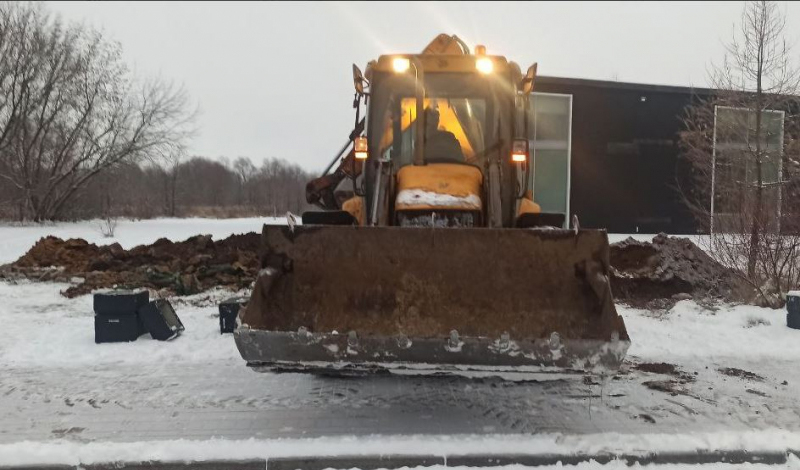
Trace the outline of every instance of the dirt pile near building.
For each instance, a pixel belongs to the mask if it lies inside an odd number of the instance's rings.
[[[23,277],[31,279],[70,282],[78,278],[82,280],[63,292],[68,298],[88,293],[95,289],[117,287],[146,287],[156,289],[165,289],[178,294],[191,294],[218,286],[240,289],[248,286],[256,276],[259,265],[257,256],[259,241],[257,232],[240,235],[233,235],[223,240],[215,241],[208,235],[195,236],[179,243],[161,238],[151,245],[144,245],[125,250],[118,244],[99,246],[80,239],[63,240],[52,236],[40,239],[27,253],[15,262],[0,269],[0,277]]]
[[[681,299],[692,299],[702,301],[720,299],[731,301],[740,300],[745,289],[743,283],[733,270],[719,264],[689,239],[669,237],[661,233],[653,238],[652,242],[641,242],[632,238],[610,245],[611,282],[615,300],[639,307],[652,307],[654,303],[664,303],[664,307]]]
[[[208,235],[195,236],[179,243],[161,238],[151,245],[144,245],[125,250],[118,244],[99,246],[80,239],[63,240],[55,237],[42,238],[23,256],[12,264],[0,267],[0,278],[22,277],[37,280],[73,282],[73,286],[65,291],[64,296],[73,297],[88,293],[95,289],[118,287],[123,288],[145,287],[166,290],[180,295],[191,294],[219,286],[238,290],[249,286],[256,277],[259,268],[258,255],[260,234],[253,232],[215,241]],[[616,300],[638,307],[670,307],[677,300],[690,298],[701,301],[717,299],[738,300],[743,287],[732,271],[720,265],[688,239],[658,235],[650,242],[640,242],[631,238],[610,246],[612,288]]]

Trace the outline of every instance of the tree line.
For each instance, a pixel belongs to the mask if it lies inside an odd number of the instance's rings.
[[[121,163],[99,174],[88,183],[73,197],[71,202],[60,214],[60,219],[75,220],[116,217],[139,218],[168,217],[231,217],[283,215],[288,211],[300,213],[307,208],[304,192],[305,184],[314,176],[299,166],[280,159],[267,159],[257,165],[249,158],[241,157],[231,161],[226,159],[218,160],[196,156],[173,165],[153,164]],[[11,186],[0,186],[0,217],[9,220],[23,220],[25,215],[25,199]]]
[[[76,201],[76,209],[85,212],[73,214],[77,219],[111,214],[129,217],[145,217],[170,216],[175,217],[198,216],[229,217],[233,216],[282,215],[289,211],[300,214],[306,207],[304,192],[305,185],[312,176],[300,167],[280,159],[267,159],[257,166],[248,158],[241,157],[229,162],[225,160],[220,161],[202,157],[194,157],[171,167],[153,166],[141,167],[123,166],[105,174],[88,187],[84,195]]]
[[[186,158],[186,144],[193,134],[194,110],[184,89],[166,80],[135,76],[122,59],[121,46],[85,24],[66,23],[41,3],[0,2],[0,219],[38,221],[123,215],[137,217],[194,215],[279,214],[304,208],[303,186],[310,176],[297,166],[280,160],[267,160],[258,166],[246,158],[222,162],[200,157]]]

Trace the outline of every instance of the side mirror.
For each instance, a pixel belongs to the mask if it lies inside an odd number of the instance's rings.
[[[366,81],[361,71],[357,65],[353,63],[353,77],[354,85],[356,92],[360,95],[364,95],[364,85]]]
[[[533,89],[538,67],[538,63],[534,63],[534,64],[530,66],[520,84],[520,87],[524,95],[529,95]]]

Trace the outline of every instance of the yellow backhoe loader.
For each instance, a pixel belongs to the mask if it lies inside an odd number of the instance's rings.
[[[473,54],[457,36],[439,35],[419,54],[384,55],[369,63],[364,74],[354,65],[356,125],[347,142],[323,175],[307,184],[307,199],[324,210],[303,213],[302,224],[263,227],[260,271],[249,303],[241,310],[234,338],[244,360],[257,370],[369,370],[379,368],[576,371],[618,368],[630,343],[625,326],[615,309],[609,284],[609,249],[606,231],[578,229],[575,217],[571,228],[564,213],[546,213],[533,199],[528,114],[536,73],[536,63],[523,75],[518,65],[477,46]]]

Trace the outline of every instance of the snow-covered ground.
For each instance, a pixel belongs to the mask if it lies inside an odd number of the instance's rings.
[[[157,342],[145,336],[130,344],[94,344],[91,296],[67,299],[58,294],[67,284],[25,282],[0,284],[0,464],[88,463],[111,460],[237,458],[323,454],[451,453],[629,452],[737,449],[760,450],[800,449],[800,367],[800,332],[785,327],[785,312],[748,306],[720,306],[710,311],[691,301],[683,301],[667,312],[653,312],[619,306],[632,339],[627,369],[618,378],[602,383],[505,383],[461,379],[377,378],[354,381],[294,375],[255,374],[243,366],[231,336],[218,333],[217,302],[233,293],[217,291],[171,300],[187,331],[171,342]],[[0,263],[18,258],[41,236],[81,237],[97,243],[118,242],[127,248],[163,237],[179,240],[203,232],[219,237],[259,229],[264,219],[204,220],[161,220],[119,223],[116,239],[105,239],[91,223],[24,227],[0,226]],[[676,366],[681,376],[638,371],[636,364],[665,362]]]
[[[628,354],[650,362],[661,361],[679,364],[702,364],[729,360],[738,363],[769,363],[769,361],[800,360],[800,331],[786,327],[786,311],[742,305],[718,306],[708,309],[700,306],[693,301],[686,300],[678,303],[668,312],[652,312],[624,307],[619,308],[625,319],[626,325],[633,340]]]
[[[16,283],[0,282],[0,325],[0,365],[14,367],[75,367],[102,364],[123,364],[162,363],[167,360],[198,362],[213,360],[241,360],[229,336],[220,336],[218,328],[218,303],[226,298],[242,294],[219,289],[192,296],[171,299],[184,324],[191,325],[177,342],[161,343],[144,336],[134,343],[94,344],[92,301],[90,294],[70,300],[59,294],[70,285],[61,283],[40,283],[24,281]],[[728,361],[731,365],[800,359],[800,331],[786,328],[786,311],[749,306],[723,306],[707,309],[689,300],[680,302],[668,312],[651,312],[619,305],[618,309],[624,317],[632,342],[628,355],[642,362],[665,362],[693,367]]]
[[[260,458],[309,456],[309,447],[314,449],[316,455],[431,455],[546,454],[555,455],[616,453],[638,455],[650,452],[680,452],[689,449],[704,451],[717,451],[747,449],[778,452],[800,446],[800,440],[796,434],[777,431],[762,433],[720,433],[700,435],[665,435],[657,434],[638,436],[616,434],[605,436],[467,436],[447,437],[400,436],[390,440],[376,436],[366,437],[323,438],[291,441],[227,440],[193,441],[186,440],[125,443],[80,443],[70,442],[46,443],[28,442],[18,445],[28,457],[19,459],[20,452],[7,445],[0,445],[0,464],[5,460],[19,465],[34,464],[87,464],[118,461],[139,461],[145,459],[164,461],[229,459],[233,456],[241,460]],[[612,462],[604,466],[592,461],[572,467],[577,470],[602,468],[611,469],[629,469],[623,462]],[[767,465],[743,465],[713,464],[702,465],[702,469],[767,468]],[[643,467],[663,470],[699,467],[686,465],[647,465]],[[791,455],[785,468],[800,469],[800,460]],[[495,467],[509,469],[533,468],[518,465]],[[558,465],[535,468],[544,469],[565,467]],[[451,469],[468,467],[446,467]],[[432,469],[444,467],[426,467]]]
[[[58,293],[69,284],[24,282],[16,284],[0,282],[0,321],[4,325],[0,330],[0,366],[20,368],[41,367],[67,368],[109,364],[124,366],[128,364],[158,365],[169,361],[190,362],[219,361],[241,359],[229,335],[224,336],[219,333],[218,302],[236,294],[222,290],[216,290],[189,297],[170,299],[183,323],[190,326],[178,340],[169,342],[154,341],[147,335],[140,337],[136,342],[94,344],[92,297],[88,295],[72,299],[65,298]]]

